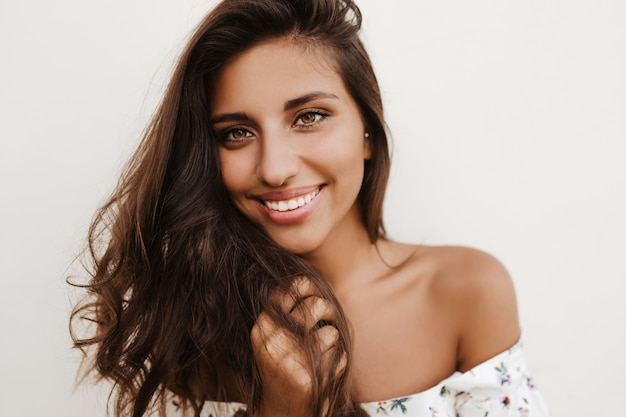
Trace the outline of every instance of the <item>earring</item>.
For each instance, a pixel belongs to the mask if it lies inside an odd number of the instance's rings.
[[[369,138],[369,136],[370,136],[368,132],[367,132],[364,134],[365,138]]]

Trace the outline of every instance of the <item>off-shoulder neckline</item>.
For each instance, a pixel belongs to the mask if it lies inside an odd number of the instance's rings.
[[[422,396],[434,390],[441,391],[441,387],[445,385],[449,382],[465,375],[473,375],[479,373],[481,369],[490,367],[494,362],[498,363],[501,362],[504,356],[508,356],[523,348],[523,340],[521,335],[518,340],[510,347],[498,353],[464,372],[456,371],[433,386],[416,393],[405,395],[396,396],[388,399],[384,399],[364,402],[360,404],[367,406],[368,405],[376,405],[385,402],[391,402],[400,398],[412,398]]]
[[[481,369],[490,367],[494,363],[500,363],[503,359],[504,356],[509,356],[523,347],[523,340],[521,335],[520,338],[510,347],[475,366],[469,370],[464,372],[456,371],[436,384],[431,387],[416,393],[406,395],[402,395],[391,398],[364,402],[360,404],[366,407],[376,407],[380,404],[385,402],[390,403],[402,399],[406,399],[418,397],[425,395],[435,390],[438,391],[448,383],[464,376],[480,373]],[[237,402],[227,402],[207,401],[207,403],[226,405],[238,407],[245,407],[245,404]]]

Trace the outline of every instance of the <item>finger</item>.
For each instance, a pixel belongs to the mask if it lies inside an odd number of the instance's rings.
[[[251,337],[253,348],[253,352],[263,379],[283,380],[284,385],[299,387],[301,389],[310,389],[311,379],[310,371],[306,362],[304,352],[291,333],[274,322],[268,314],[262,312],[251,331]]]
[[[262,312],[257,319],[251,331],[251,340],[255,356],[272,357],[279,360],[283,355],[297,345],[293,338],[284,328],[280,326],[273,320],[269,314]]]
[[[299,303],[293,310],[291,314],[292,318],[307,331],[311,330],[313,331],[333,322],[335,318],[335,308],[329,301],[317,296],[310,296]]]
[[[270,298],[270,300],[277,304],[284,313],[287,314],[291,313],[298,305],[301,302],[307,298],[313,296],[318,296],[319,294],[317,289],[313,284],[310,279],[303,277],[296,277],[287,289],[277,289]]]
[[[339,343],[340,335],[338,329],[331,325],[327,325],[315,331],[314,335],[320,347],[322,361],[328,366],[334,366],[334,377],[337,378],[343,374],[346,369],[348,360],[347,353],[344,351],[342,352],[338,362],[333,363],[336,359],[337,349],[339,349]]]
[[[261,313],[251,331],[251,339],[255,356],[260,361],[266,361],[270,360],[276,362],[284,361],[288,356],[302,356],[302,350],[292,334],[286,329],[277,325],[273,319],[266,313]]]
[[[338,329],[334,326],[330,325],[325,325],[314,332],[314,336],[317,342],[320,347],[320,351],[324,353],[330,352],[336,347],[339,340],[339,333]]]
[[[335,376],[336,378],[342,375],[346,369],[347,368],[348,360],[347,352],[344,351],[336,368],[335,369]]]
[[[261,346],[265,345],[265,341],[268,337],[268,336],[276,327],[275,323],[267,313],[261,312],[251,330],[250,335],[252,344],[255,351]]]

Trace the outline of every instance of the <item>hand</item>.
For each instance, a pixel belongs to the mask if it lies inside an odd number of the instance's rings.
[[[261,312],[251,332],[252,346],[263,384],[262,401],[259,415],[263,417],[312,417],[314,401],[312,397],[313,373],[309,359],[297,335],[286,328],[277,324],[267,312]],[[288,315],[295,321],[302,331],[311,333],[321,352],[321,363],[319,369],[330,371],[330,365],[339,336],[338,331],[334,326],[325,324],[332,322],[335,315],[334,308],[330,302],[320,297],[312,283],[307,278],[296,278],[289,291],[277,290],[273,297],[283,314]],[[345,368],[346,358],[344,357],[339,367],[333,370],[333,376],[338,376]]]

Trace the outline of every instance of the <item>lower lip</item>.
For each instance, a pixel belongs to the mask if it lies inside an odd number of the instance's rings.
[[[257,202],[262,213],[270,220],[274,223],[281,225],[288,225],[302,222],[312,213],[320,198],[325,188],[321,188],[315,197],[307,204],[294,210],[278,211],[269,209],[266,205],[261,202]]]

